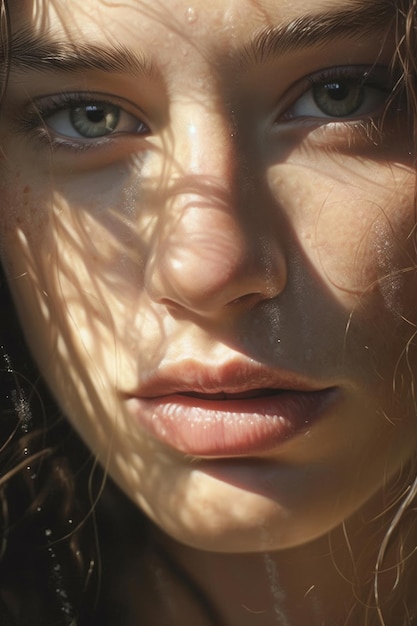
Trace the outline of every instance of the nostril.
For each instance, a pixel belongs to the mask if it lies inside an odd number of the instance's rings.
[[[181,218],[165,236],[157,238],[146,267],[145,279],[147,291],[153,301],[167,307],[176,318],[184,309],[196,315],[214,317],[226,312],[236,312],[257,307],[263,300],[271,300],[281,293],[285,286],[287,273],[285,253],[272,231],[270,243],[256,231],[250,234],[233,207],[229,211],[209,206],[206,210],[194,206],[181,213]]]
[[[253,292],[255,293],[250,293],[242,295],[226,303],[225,307],[240,306],[247,308],[250,308],[254,306],[264,299],[266,297],[260,292]]]

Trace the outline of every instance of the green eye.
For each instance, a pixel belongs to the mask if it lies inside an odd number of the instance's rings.
[[[92,140],[122,134],[146,134],[150,132],[148,126],[137,117],[116,104],[84,97],[76,94],[66,94],[62,96],[54,97],[41,104],[40,112],[45,122],[45,126],[55,134],[65,138],[84,140]]]
[[[113,132],[117,129],[120,119],[120,108],[111,104],[103,103],[95,103],[76,107],[70,111],[69,115],[72,126],[82,137],[89,138],[96,138],[105,136]]]
[[[388,68],[380,68],[348,67],[342,66],[323,71],[318,74],[307,77],[299,88],[303,92],[288,109],[282,119],[291,120],[299,118],[348,119],[357,117],[373,115],[382,107],[392,89]]]
[[[348,80],[342,81],[335,80],[330,82],[313,86],[313,95],[314,101],[320,111],[325,114],[331,117],[346,117],[354,114],[359,111],[366,98],[368,90],[361,84],[357,81]]]

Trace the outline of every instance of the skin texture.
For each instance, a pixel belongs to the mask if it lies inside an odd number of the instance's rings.
[[[13,67],[0,125],[3,156],[1,232],[2,258],[30,348],[63,410],[122,490],[162,529],[164,546],[203,587],[222,570],[226,582],[243,569],[253,575],[236,585],[237,590],[218,591],[215,602],[227,624],[301,624],[344,623],[353,601],[351,585],[337,577],[328,546],[332,535],[336,546],[343,544],[342,523],[347,521],[354,548],[360,555],[372,532],[377,540],[366,563],[369,567],[381,537],[370,521],[402,490],[415,452],[417,429],[411,383],[415,358],[411,344],[416,322],[413,230],[415,175],[401,118],[388,114],[382,133],[375,131],[387,94],[380,85],[367,92],[367,107],[355,114],[335,118],[306,110],[307,76],[318,75],[330,66],[388,66],[394,46],[389,36],[383,49],[378,28],[372,36],[343,36],[256,62],[242,61],[238,51],[262,28],[282,25],[307,14],[340,9],[340,2],[217,0],[210,3],[180,1],[106,3],[101,0],[72,0],[71,5],[54,2],[12,10],[12,28],[75,44],[120,45],[146,59],[146,72],[90,68],[81,72]],[[129,398],[140,394],[156,371],[177,371],[179,389],[194,371],[244,371],[255,364],[308,381],[316,389],[335,388],[336,396],[319,420],[299,434],[267,451],[230,458],[194,458],[153,437],[132,414]],[[68,101],[57,104],[57,94],[89,92],[91,102],[107,100],[126,111],[122,129],[101,139],[69,138]],[[287,599],[278,596],[275,558]],[[314,584],[318,591],[312,600],[299,601]],[[243,611],[240,594],[258,608]]]

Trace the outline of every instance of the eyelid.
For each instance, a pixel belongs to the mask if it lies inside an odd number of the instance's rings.
[[[107,140],[122,135],[149,135],[152,131],[144,113],[138,106],[125,99],[114,95],[100,92],[80,91],[74,91],[42,96],[33,100],[20,117],[20,124],[28,131],[39,131],[49,136],[49,143],[56,138],[61,145],[67,141],[82,144],[98,143],[102,140]],[[75,107],[93,103],[98,104],[106,104],[118,107],[123,112],[137,120],[139,128],[142,124],[144,128],[137,132],[117,132],[94,139],[64,135],[55,130],[48,127],[47,120],[53,116]]]
[[[291,86],[280,99],[278,110],[276,117],[276,124],[284,123],[297,119],[297,116],[292,117],[290,113],[291,108],[316,85],[333,80],[358,80],[363,79],[363,86],[386,92],[387,97],[393,89],[396,82],[394,77],[388,66],[379,65],[342,65],[328,67],[315,72],[304,77]],[[326,115],[321,116],[317,116],[317,119],[326,119]],[[327,117],[333,121],[339,119],[334,117]]]

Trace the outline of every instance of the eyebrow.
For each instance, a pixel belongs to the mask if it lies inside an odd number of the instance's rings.
[[[97,70],[106,72],[129,73],[136,75],[152,76],[155,72],[154,66],[150,59],[140,52],[119,44],[111,43],[107,44],[66,41],[55,39],[49,34],[37,34],[27,29],[16,32],[13,36],[9,53],[10,67],[22,71],[56,71],[74,73],[92,70]]]
[[[341,8],[329,10],[323,13],[304,15],[287,23],[260,29],[248,44],[244,45],[239,54],[239,61],[241,66],[265,63],[284,54],[318,45],[323,46],[338,38],[359,38],[376,34],[386,27],[386,33],[395,22],[398,10],[396,0],[356,0]],[[384,43],[381,37],[381,48]]]
[[[261,64],[293,51],[319,45],[325,45],[339,37],[350,38],[372,35],[394,22],[398,9],[396,0],[353,0],[342,7],[318,13],[307,14],[285,23],[258,30],[250,41],[238,50],[236,60],[241,70],[247,66]],[[138,51],[116,43],[80,43],[55,39],[52,34],[35,33],[27,29],[14,33],[9,52],[10,67],[18,71],[55,71],[73,73],[95,70],[111,73],[127,73],[152,77],[157,73],[155,66],[150,58]]]

